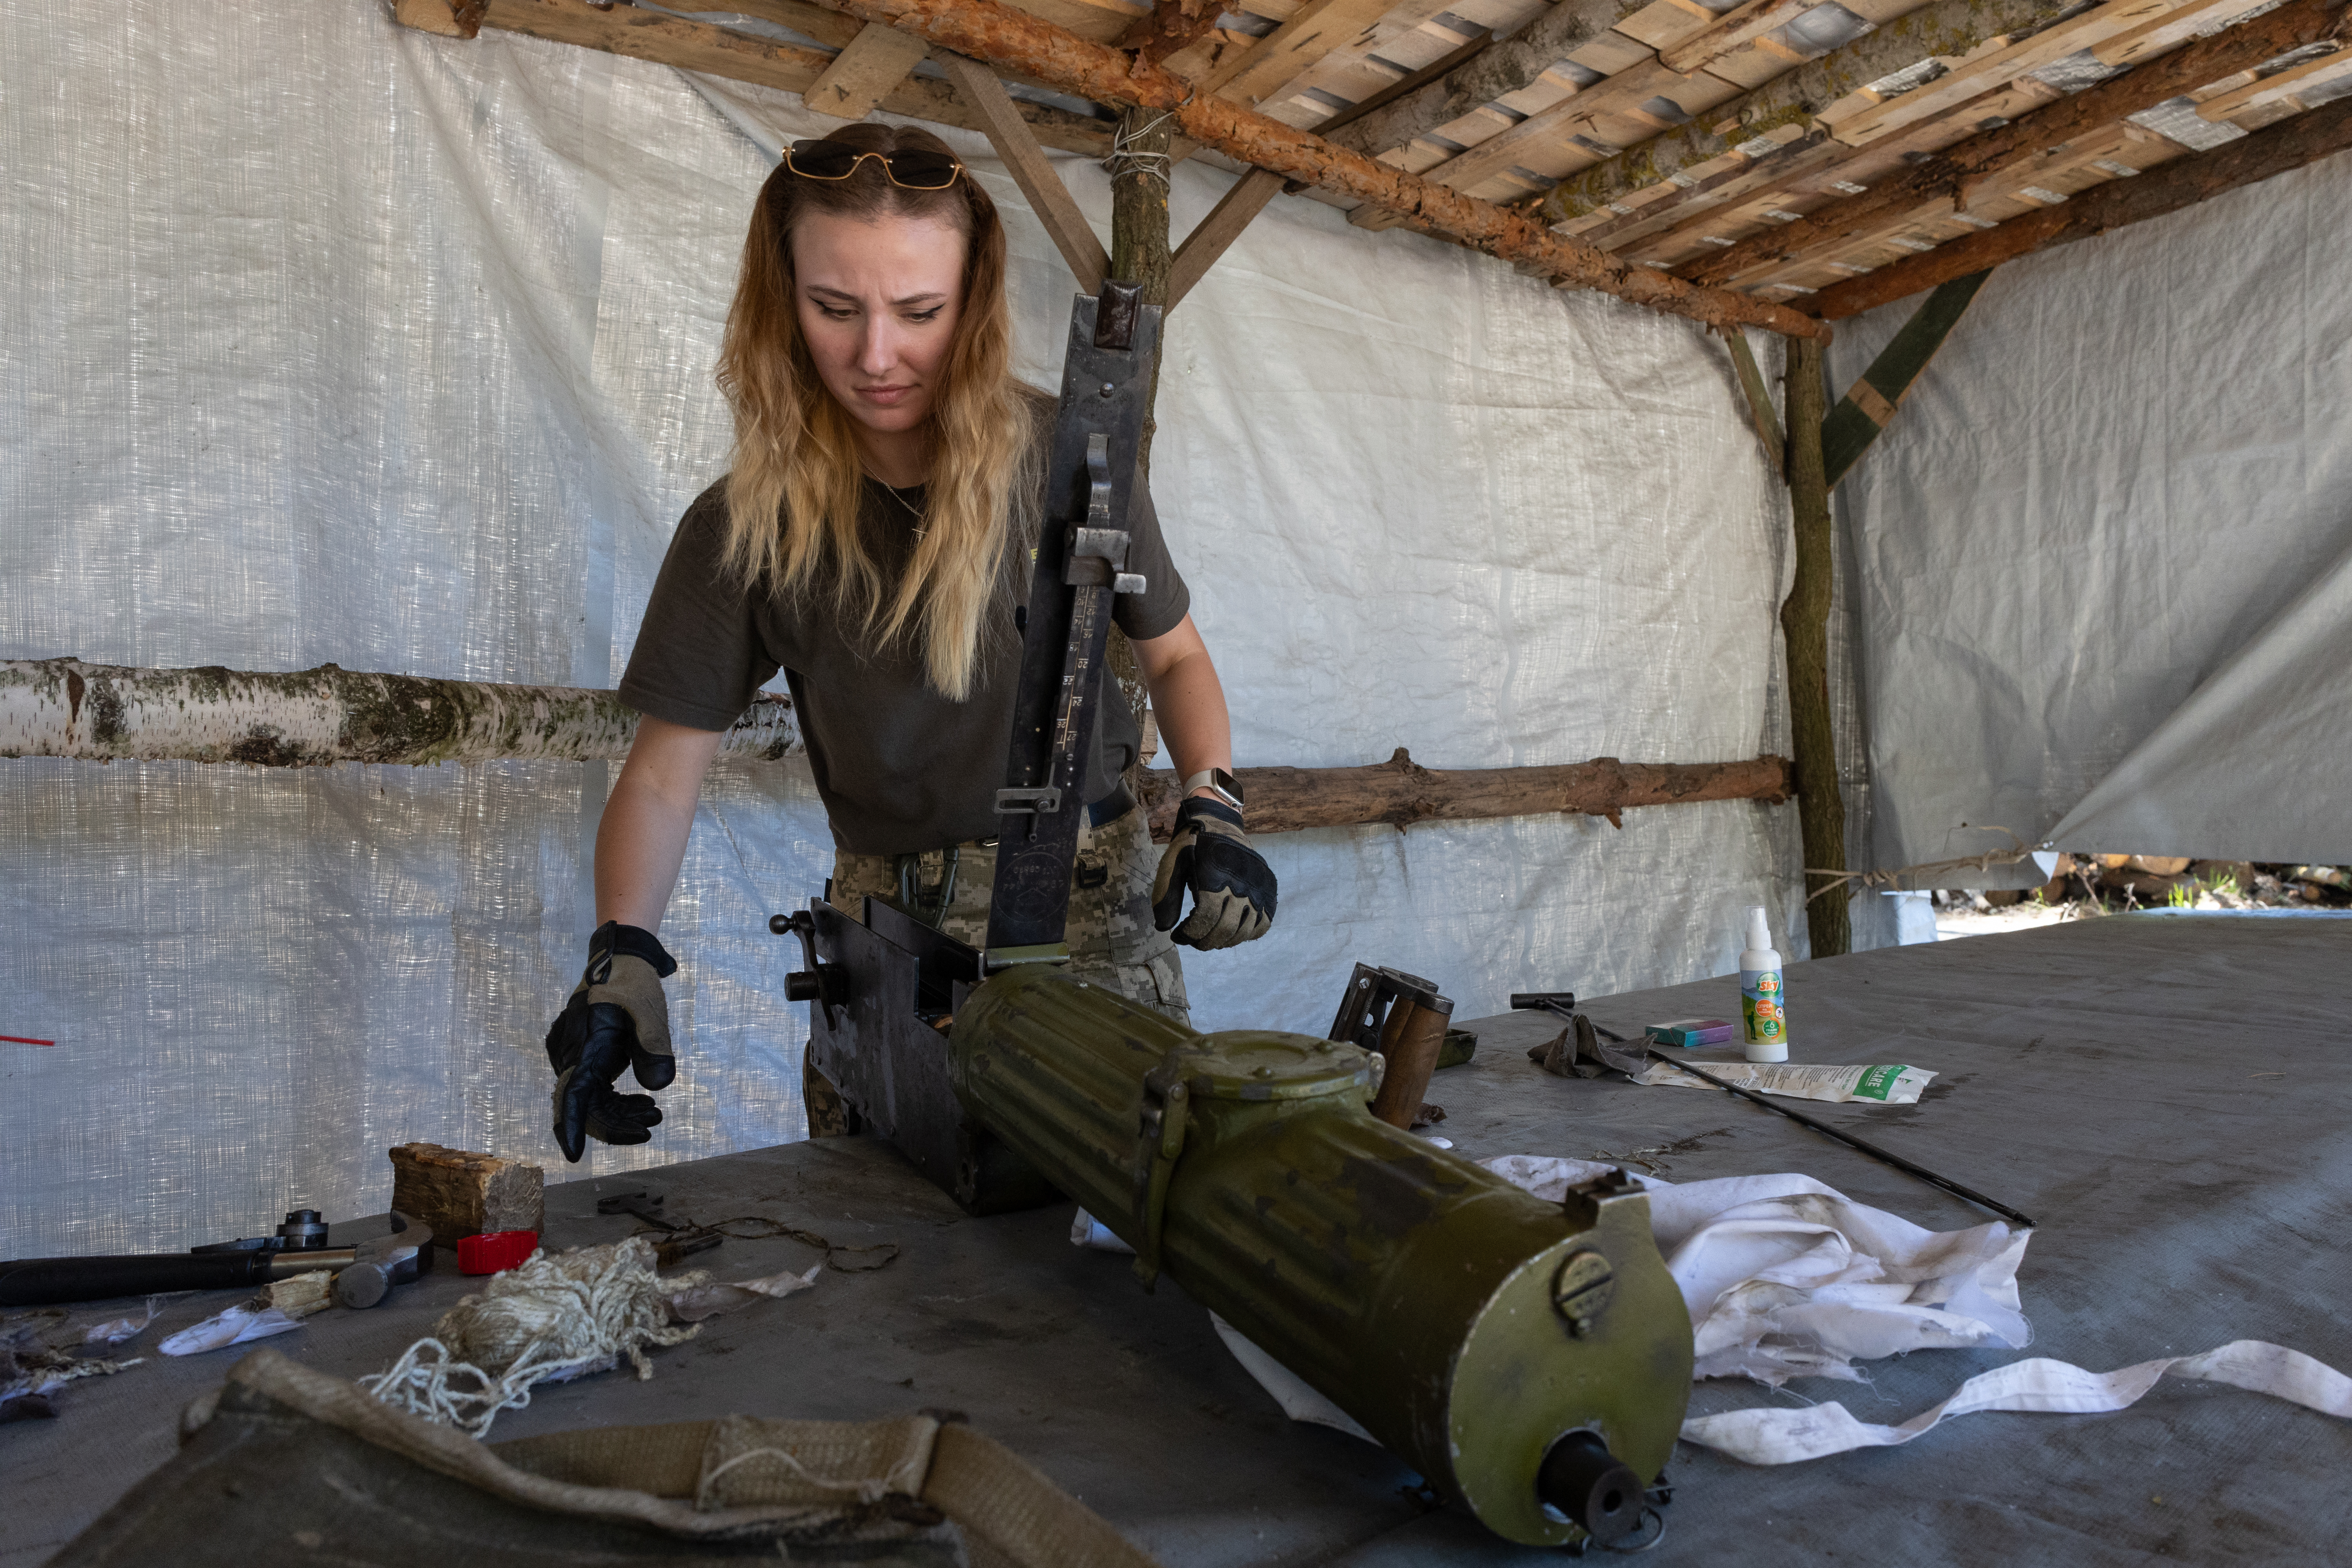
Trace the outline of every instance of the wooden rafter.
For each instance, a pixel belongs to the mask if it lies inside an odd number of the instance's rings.
[[[852,121],[864,119],[912,76],[915,68],[929,52],[921,40],[889,28],[868,24],[840,51],[803,94],[807,107],[820,113]]]
[[[969,108],[1066,261],[1083,293],[1098,294],[1109,268],[1108,253],[1019,114],[1016,106],[994,74],[975,61],[950,56],[945,68],[961,100]]]
[[[623,4],[602,9],[591,0],[487,0],[480,9],[482,26],[803,94],[833,62],[833,56]],[[1017,106],[1020,116],[1046,145],[1099,155],[1109,148],[1110,132],[1103,122],[1060,109],[1023,101]],[[883,97],[878,107],[914,119],[978,130],[975,119],[943,81],[910,77]],[[400,19],[449,14],[449,0],[403,0]],[[857,20],[833,13],[854,38]],[[734,11],[759,9],[730,4]]]
[[[1843,319],[2036,249],[2087,237],[2168,214],[2231,190],[2259,183],[2352,147],[2352,99],[2345,99],[2284,121],[2207,153],[2188,156],[2137,176],[2097,185],[2062,205],[2042,209],[1822,291],[1808,303],[1827,320]]]
[[[1941,198],[1965,211],[1969,193],[1997,172],[2200,88],[2252,68],[2302,46],[2331,37],[2347,18],[2346,0],[2294,0],[2291,4],[2137,68],[2116,78],[1946,148],[1900,174],[1773,229],[1763,231],[1679,271],[1699,282],[1727,283],[1763,262],[1796,257],[1819,247],[1848,242],[1890,214],[1906,214]]]
[[[844,0],[842,8],[868,21],[883,21],[999,68],[1015,69],[1084,97],[1167,110],[1185,135],[1240,161],[1345,196],[1400,212],[1461,243],[1555,278],[1712,325],[1741,321],[1795,335],[1819,335],[1819,323],[1786,308],[1722,290],[1700,289],[1654,270],[1608,257],[1579,242],[1549,232],[1527,217],[1419,178],[1223,99],[1197,95],[1192,85],[1165,68],[1086,40],[990,0]]]

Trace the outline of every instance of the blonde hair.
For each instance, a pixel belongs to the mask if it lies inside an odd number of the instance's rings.
[[[844,181],[805,180],[781,163],[762,186],[753,210],[716,378],[735,414],[736,437],[727,491],[726,571],[779,595],[806,594],[831,570],[829,607],[885,647],[904,637],[918,640],[930,684],[951,700],[968,698],[985,654],[986,619],[1012,537],[1030,524],[1035,499],[1034,395],[1013,377],[1010,314],[1004,290],[1005,237],[992,203],[967,171],[942,191],[910,191],[892,184],[877,161],[866,160]],[[963,299],[931,418],[932,454],[922,530],[896,581],[869,548],[861,520],[866,476],[852,419],[824,386],[799,328],[790,236],[807,213],[838,214],[866,222],[897,216],[939,219],[965,235]],[[917,148],[952,154],[939,138],[918,129],[865,122],[836,129],[828,139],[882,153]]]

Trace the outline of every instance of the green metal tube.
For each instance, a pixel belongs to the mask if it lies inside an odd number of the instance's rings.
[[[1582,1531],[1538,1496],[1537,1471],[1554,1444],[1570,1432],[1593,1431],[1647,1484],[1670,1455],[1688,1396],[1693,1356],[1688,1314],[1651,1237],[1646,1198],[1628,1182],[1571,1194],[1565,1205],[1542,1202],[1477,1166],[1374,1119],[1365,1108],[1377,1079],[1374,1057],[1350,1045],[1261,1030],[1202,1036],[1099,987],[1042,969],[998,976],[967,999],[952,1029],[951,1081],[966,1110],[1132,1247],[1147,1283],[1161,1271],[1314,1386],[1498,1534],[1527,1544],[1568,1544]]]

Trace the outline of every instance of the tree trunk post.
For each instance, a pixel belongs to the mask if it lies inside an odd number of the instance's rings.
[[[1793,587],[1780,611],[1786,648],[1793,762],[1801,833],[1811,957],[1843,955],[1852,947],[1848,900],[1843,887],[1822,893],[1832,879],[1816,873],[1844,870],[1844,813],[1840,790],[1828,680],[1828,619],[1832,595],[1832,536],[1822,441],[1825,405],[1823,350],[1816,340],[1789,340],[1785,420],[1790,446],[1788,475],[1794,524],[1795,568]]]
[[[1141,284],[1144,303],[1165,305],[1171,257],[1168,200],[1171,148],[1175,122],[1169,111],[1131,106],[1122,109],[1114,152],[1107,163],[1112,177],[1113,228],[1110,277]],[[1108,640],[1108,663],[1140,728],[1150,699],[1132,645],[1116,626]],[[1153,363],[1139,453],[1138,485],[1148,486],[1156,419],[1152,413],[1166,330],[1164,320]],[[1139,773],[1130,786],[1140,784]]]

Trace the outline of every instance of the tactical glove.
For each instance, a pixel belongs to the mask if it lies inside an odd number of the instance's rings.
[[[594,931],[584,975],[546,1036],[545,1049],[557,1078],[552,1096],[553,1132],[569,1163],[580,1161],[587,1137],[613,1144],[644,1143],[663,1117],[649,1095],[618,1093],[613,1086],[625,1064],[632,1068],[639,1086],[658,1090],[674,1080],[675,1065],[661,982],[678,967],[651,932],[609,921]]]
[[[1244,834],[1240,809],[1207,797],[1188,797],[1179,805],[1174,833],[1160,864],[1153,886],[1154,923],[1161,931],[1174,929],[1173,941],[1204,950],[1221,949],[1257,938],[1270,928],[1276,910],[1277,892],[1276,875]],[[1194,903],[1190,918],[1183,918],[1183,894],[1190,888]]]

